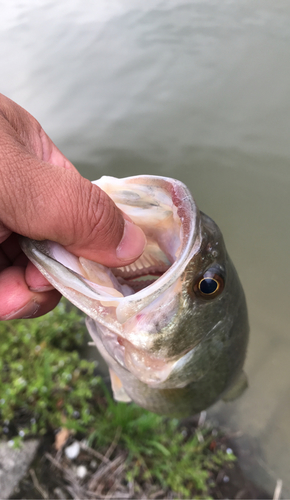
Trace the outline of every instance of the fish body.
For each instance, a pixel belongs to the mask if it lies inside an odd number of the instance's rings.
[[[131,265],[120,268],[109,269],[99,264],[71,254],[58,244],[48,241],[39,242],[23,238],[22,248],[33,263],[58,290],[88,316],[87,325],[89,332],[99,351],[109,366],[115,399],[126,401],[132,400],[141,406],[157,413],[172,416],[183,416],[198,413],[211,405],[232,388],[241,375],[246,352],[249,331],[245,296],[235,268],[227,253],[221,232],[212,219],[200,212],[186,186],[177,180],[161,177],[145,175],[120,179],[105,176],[94,182],[107,193],[121,210],[130,216],[134,223],[141,227],[147,237],[147,244],[141,257]]]

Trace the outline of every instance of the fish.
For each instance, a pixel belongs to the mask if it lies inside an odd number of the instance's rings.
[[[133,402],[150,411],[172,417],[182,417],[199,413],[227,395],[235,392],[235,386],[244,389],[247,384],[243,370],[249,335],[249,325],[245,295],[236,270],[227,252],[220,229],[212,219],[199,210],[189,190],[181,181],[162,176],[141,175],[122,178],[104,176],[93,182],[108,194],[120,210],[144,231],[147,241],[144,252],[134,263],[118,268],[110,268],[70,253],[59,244],[48,240],[40,241],[22,238],[22,250],[46,278],[65,297],[87,315],[86,324],[93,341],[109,368],[114,398],[118,401]]]

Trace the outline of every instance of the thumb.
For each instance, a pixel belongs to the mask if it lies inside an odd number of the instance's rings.
[[[146,241],[143,231],[127,219],[108,196],[100,188],[81,176],[74,168],[64,168],[39,159],[20,144],[10,141],[4,153],[2,141],[2,166],[0,163],[0,216],[2,227],[30,238],[40,240],[49,239],[57,242],[64,246],[71,252],[78,256],[82,256],[110,267],[116,267],[123,266],[132,262],[140,256],[144,249]]]
[[[76,230],[71,232],[72,242],[68,244],[62,243],[66,248],[74,254],[78,256],[82,256],[110,267],[120,267],[135,261],[142,253],[146,244],[146,239],[142,230],[132,222],[130,218],[121,212],[107,194],[98,187],[82,177],[78,173],[79,189],[78,194],[74,199],[75,205],[73,209],[73,226]],[[75,191],[75,186],[71,191]]]

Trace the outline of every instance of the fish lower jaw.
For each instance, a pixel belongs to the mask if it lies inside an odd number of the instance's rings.
[[[105,331],[103,325],[101,328],[102,331],[101,340],[104,347],[110,356],[121,366],[131,373],[142,382],[153,387],[163,383],[169,376],[172,370],[172,367],[175,361],[158,358],[142,350],[137,348],[129,341],[111,332]],[[94,338],[97,346],[99,341]]]
[[[87,325],[90,333],[97,347],[107,361],[110,367],[115,370],[114,366],[116,363],[121,367],[132,374],[137,379],[152,388],[161,389],[173,389],[185,387],[189,382],[188,378],[185,380],[181,373],[184,365],[193,354],[194,348],[177,359],[175,358],[158,358],[147,351],[147,352],[135,346],[128,340],[113,332],[103,325],[101,325],[90,319]],[[93,329],[91,324],[94,325]]]
[[[153,387],[157,387],[161,384],[164,383],[169,376],[172,370],[172,363],[168,363],[164,360],[156,358],[142,352],[131,351],[131,352],[127,349],[125,352],[125,364],[127,369],[137,378],[142,382],[149,386]]]

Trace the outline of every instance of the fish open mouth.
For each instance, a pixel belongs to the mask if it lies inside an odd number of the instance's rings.
[[[187,188],[180,182],[168,178],[149,176],[139,176],[122,179],[104,177],[94,182],[109,195],[121,211],[128,215],[134,223],[142,229],[145,234],[147,242],[144,252],[135,262],[127,266],[111,269],[82,257],[76,257],[58,244],[50,241],[40,242],[24,239],[22,246],[27,255],[53,285],[65,296],[90,316],[104,324],[111,318],[117,331],[115,320],[122,324],[154,300],[174,283],[182,273],[191,257],[198,231],[198,210]]]
[[[86,280],[86,284],[102,297],[103,306],[105,299],[127,297],[142,291],[152,285],[167,272],[178,259],[182,248],[183,234],[183,228],[178,206],[174,203],[171,191],[158,184],[152,190],[152,185],[144,183],[128,182],[128,180],[104,177],[96,182],[113,200],[120,209],[131,218],[133,222],[143,230],[147,241],[143,254],[134,262],[127,266],[111,269],[81,257],[78,258],[69,253],[59,245],[50,243],[49,255],[54,259]]]
[[[172,180],[169,182],[161,178],[157,178],[152,186],[152,177],[142,176],[124,179],[116,179],[109,177],[103,177],[96,182],[113,200],[118,207],[131,218],[133,222],[143,230],[147,239],[147,244],[143,253],[135,262],[124,267],[110,269],[121,285],[127,285],[135,293],[151,285],[164,275],[179,257],[182,245],[183,231],[180,209],[180,199],[174,191]]]

